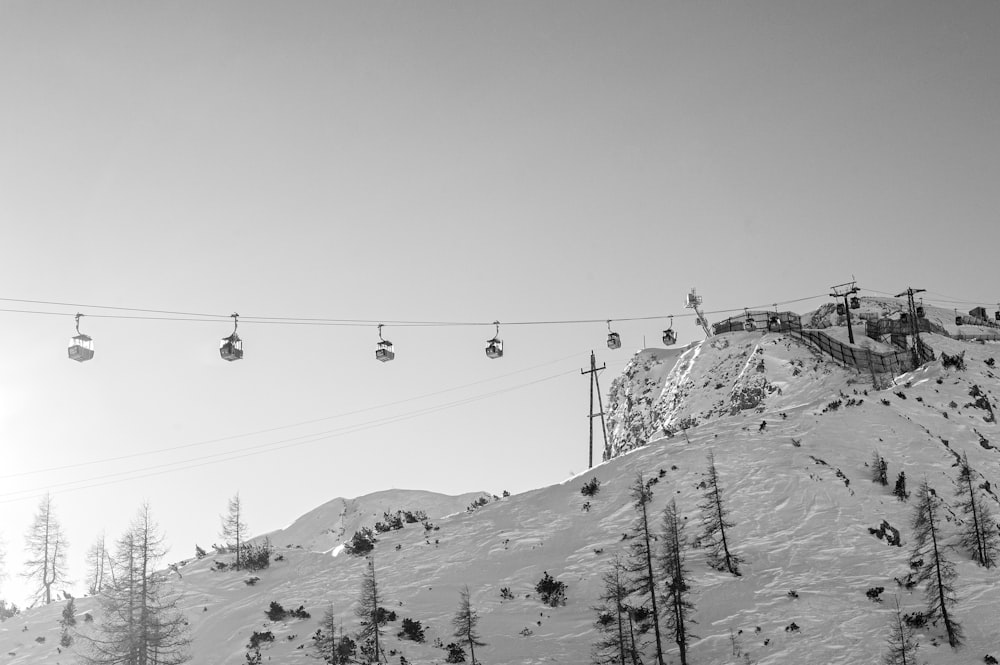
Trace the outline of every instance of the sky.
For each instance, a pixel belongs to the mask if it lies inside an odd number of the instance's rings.
[[[396,487],[447,493],[521,491],[561,481],[587,466],[589,351],[595,350],[604,393],[636,349],[656,345],[672,314],[680,345],[704,338],[683,301],[695,286],[712,321],[771,302],[802,313],[828,301],[831,286],[856,279],[863,296],[923,287],[928,301],[950,307],[998,306],[996,254],[1000,239],[1000,5],[994,1],[924,2],[288,2],[0,2],[0,535],[7,555],[0,597],[24,603],[24,534],[45,491],[68,537],[70,576],[82,587],[84,552],[102,531],[116,539],[147,500],[178,560],[219,540],[219,516],[238,491],[253,533],[278,529],[328,499]],[[93,361],[76,364],[65,356],[77,311],[97,350]],[[219,357],[218,340],[231,332],[236,311],[246,357],[230,364]],[[398,354],[390,364],[374,360],[378,321]],[[501,360],[485,357],[495,320],[505,345]],[[604,345],[610,318],[624,345],[614,352]],[[464,323],[476,325],[402,325],[389,322]]]

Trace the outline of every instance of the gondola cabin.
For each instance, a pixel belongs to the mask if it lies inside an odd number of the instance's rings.
[[[608,348],[613,350],[621,348],[621,342],[619,333],[615,332],[609,332],[607,340],[607,344]]]
[[[677,339],[677,335],[675,331],[671,328],[663,331],[662,341],[665,345],[670,346],[676,343]]]
[[[962,316],[958,315],[955,318],[955,322],[956,326],[961,326],[963,323]]]
[[[853,309],[859,309],[860,307],[860,301],[858,297],[853,297],[849,299],[850,304],[850,308]]]
[[[905,311],[900,313],[900,317],[899,319],[900,323],[904,324],[908,322],[908,315]]]
[[[843,316],[846,312],[845,307],[843,303],[837,303],[836,306],[836,312],[838,316]]]
[[[998,310],[995,314],[995,319],[996,321],[1000,322],[1000,310]]]
[[[235,332],[233,334],[225,338],[220,341],[220,354],[223,359],[229,361],[235,361],[243,358],[243,352],[242,341]]]
[[[503,341],[495,337],[487,342],[487,345],[485,351],[487,356],[492,359],[502,358],[503,354]]]
[[[392,343],[387,340],[380,340],[377,344],[375,355],[376,359],[382,362],[387,362],[393,360],[395,356]]]
[[[925,311],[923,306],[919,304],[916,308],[916,316],[919,318],[925,318]]]
[[[756,330],[756,326],[752,318],[747,318],[743,325],[744,330],[748,332],[752,332]]]
[[[781,327],[781,319],[777,316],[771,316],[768,321],[768,329],[771,331],[779,331]]]
[[[72,338],[68,350],[68,357],[73,360],[80,362],[88,361],[93,358],[94,354],[93,342],[92,338],[84,334],[78,334]]]

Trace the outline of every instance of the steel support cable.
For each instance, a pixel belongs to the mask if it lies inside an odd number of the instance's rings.
[[[575,369],[528,382],[451,402],[427,407],[413,411],[327,431],[303,435],[277,441],[267,442],[250,447],[216,453],[199,457],[154,465],[138,469],[127,470],[89,478],[48,485],[43,488],[36,488],[0,493],[0,503],[16,502],[37,496],[38,492],[60,489],[67,491],[86,489],[200,467],[222,462],[235,460],[340,437],[458,407],[576,373]],[[81,483],[93,483],[88,485],[78,485]]]
[[[494,381],[562,362],[583,355],[582,352],[485,379],[381,404],[365,407],[351,411],[248,432],[145,451],[138,452],[117,456],[9,474],[0,475],[0,480],[29,476],[102,464],[187,449],[274,432],[347,417],[428,398]]]

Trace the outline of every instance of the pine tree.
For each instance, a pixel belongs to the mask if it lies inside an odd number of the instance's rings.
[[[87,573],[87,586],[89,595],[99,595],[103,589],[106,566],[109,556],[106,548],[105,535],[103,531],[97,538],[88,551],[86,559]]]
[[[379,611],[379,591],[376,576],[376,570],[373,555],[368,560],[367,570],[363,576],[358,603],[355,613],[360,620],[362,628],[358,633],[358,639],[363,645],[370,643],[374,645],[369,656],[375,658],[374,662],[380,662],[383,656],[380,643],[382,618]]]
[[[906,480],[905,473],[901,471],[898,475],[894,486],[893,495],[896,496],[899,501],[904,501],[908,499],[909,495],[906,489]]]
[[[911,561],[922,562],[917,571],[916,583],[926,583],[925,595],[928,605],[925,613],[929,621],[940,620],[944,626],[950,646],[956,648],[961,644],[963,636],[962,627],[949,612],[957,602],[954,585],[957,576],[954,565],[945,558],[939,515],[940,509],[939,500],[934,491],[925,480],[921,485],[917,494],[917,503],[912,522],[915,543]]]
[[[94,632],[85,636],[87,647],[81,657],[88,665],[178,665],[190,660],[187,621],[177,606],[176,597],[168,596],[164,589],[166,577],[155,568],[164,554],[163,537],[154,521],[148,504],[143,504],[128,530],[118,542],[112,565],[114,582],[105,585],[100,598],[101,619]]]
[[[338,621],[331,604],[326,610],[313,637],[313,647],[318,657],[328,665],[343,665],[350,662],[355,652],[355,644],[351,639],[343,635],[341,629],[338,637]]]
[[[626,602],[629,594],[625,565],[617,554],[612,561],[609,570],[602,574],[603,591],[599,598],[601,603],[593,608],[597,615],[595,627],[602,636],[595,644],[592,650],[592,664],[597,665],[626,665],[635,657],[636,651],[630,616]]]
[[[898,596],[895,600],[895,611],[890,624],[890,635],[887,639],[888,649],[882,656],[882,665],[917,665],[916,652],[919,645],[914,638],[914,631],[905,621],[899,606]]]
[[[679,649],[680,665],[687,665],[687,649],[692,636],[689,630],[689,624],[694,623],[691,617],[694,607],[690,599],[691,595],[689,577],[689,572],[684,565],[684,551],[687,545],[683,532],[683,522],[678,513],[675,500],[671,500],[664,512],[663,526],[664,542],[659,558],[659,565],[666,590],[664,601],[666,606],[665,615],[665,623]]]
[[[887,467],[887,462],[879,453],[877,449],[873,451],[873,456],[871,461],[872,473],[872,481],[884,486],[888,486]]]
[[[243,553],[243,545],[249,535],[248,528],[243,519],[242,503],[238,492],[229,500],[227,514],[220,516],[222,527],[220,534],[226,545],[236,551],[236,569],[242,569],[243,565],[242,557]]]
[[[652,499],[652,488],[645,484],[640,473],[630,489],[630,495],[634,502],[634,506],[639,513],[635,528],[636,534],[631,543],[630,552],[629,572],[633,575],[631,591],[641,598],[648,600],[655,642],[656,665],[664,665],[662,641],[660,630],[660,616],[657,601],[657,578],[654,572],[653,562],[654,558],[653,547],[654,536],[651,530],[649,522],[648,507]]]
[[[960,506],[967,519],[960,539],[961,545],[970,552],[974,561],[987,568],[997,565],[998,555],[1000,555],[1000,535],[984,497],[975,485],[975,472],[969,465],[967,454],[963,454],[960,466],[957,493],[961,501]]]
[[[699,540],[708,550],[708,564],[719,570],[728,570],[732,575],[740,576],[739,565],[743,560],[730,550],[729,534],[726,529],[732,529],[736,524],[727,519],[729,512],[725,507],[713,453],[708,453],[708,469],[703,483],[705,487],[703,503],[699,504],[702,514],[702,533]]]
[[[52,602],[52,586],[64,580],[66,569],[66,551],[68,543],[60,525],[54,514],[51,496],[47,492],[41,500],[33,522],[26,535],[26,546],[29,558],[25,563],[25,569],[22,576],[36,584],[34,600],[48,604]]]
[[[474,650],[475,646],[483,646],[487,644],[481,641],[477,628],[479,617],[475,610],[471,608],[469,587],[465,586],[460,593],[460,604],[452,620],[452,625],[456,631],[452,635],[469,645],[471,661],[471,665],[478,665]]]

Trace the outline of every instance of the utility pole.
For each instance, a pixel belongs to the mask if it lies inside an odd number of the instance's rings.
[[[908,318],[910,322],[911,335],[914,339],[912,350],[914,364],[919,365],[921,360],[919,351],[921,343],[919,337],[919,324],[914,297],[916,293],[924,292],[926,289],[915,289],[911,287],[894,297],[898,297],[907,296],[908,302]]]
[[[589,447],[589,463],[588,468],[592,468],[593,464],[593,460],[594,418],[599,416],[601,419],[605,450],[607,449],[607,436],[602,401],[597,372],[606,369],[606,364],[601,366],[600,368],[596,367],[596,359],[593,350],[590,357],[590,370],[581,370],[581,374],[587,374],[591,375],[590,388],[590,403],[589,416],[590,424]],[[595,387],[596,385],[599,412],[595,414],[593,409]]]
[[[849,341],[853,346],[855,343],[850,313],[850,308],[848,300],[848,296],[855,294],[859,291],[855,281],[842,284],[831,287],[834,292],[829,294],[832,298],[843,298],[845,310],[847,317],[847,324],[849,335]],[[843,292],[838,291],[843,288]]]

